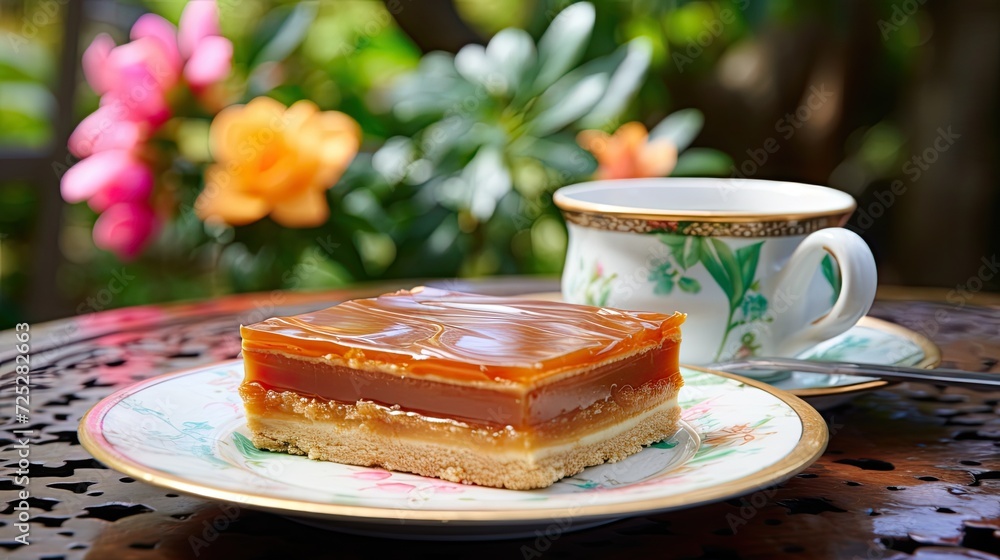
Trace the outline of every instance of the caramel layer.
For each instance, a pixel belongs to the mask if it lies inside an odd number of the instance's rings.
[[[513,455],[524,455],[555,446],[575,445],[584,440],[600,439],[608,430],[618,430],[651,411],[675,406],[679,387],[666,379],[616,391],[617,399],[597,402],[586,408],[573,411],[529,429],[518,429],[429,417],[395,407],[387,407],[366,401],[350,404],[316,398],[304,398],[296,392],[268,390],[255,383],[243,385],[240,389],[252,430],[259,428],[259,422],[278,420],[301,423],[306,426],[324,423],[339,426],[346,430],[362,429],[366,432],[394,438],[481,450],[490,454],[505,453]]]
[[[458,385],[415,376],[409,376],[377,370],[359,370],[315,360],[304,360],[279,354],[244,350],[245,373],[244,384],[255,384],[278,392],[293,391],[306,397],[350,403],[364,400],[387,406],[397,405],[406,410],[435,417],[448,418],[494,426],[522,428],[538,425],[573,411],[586,408],[599,401],[621,399],[622,390],[664,380],[679,387],[681,382],[678,366],[678,344],[668,341],[663,345],[531,388],[496,385],[491,387]]]
[[[338,363],[355,370],[387,370],[403,375],[476,386],[529,386],[623,358],[679,338],[679,327],[685,316],[626,311],[546,301],[536,301],[449,292],[431,288],[418,288],[372,298],[345,302],[327,309],[292,317],[273,318],[241,329],[245,355],[271,352]]]

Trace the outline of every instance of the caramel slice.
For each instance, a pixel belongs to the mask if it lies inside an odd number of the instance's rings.
[[[540,488],[593,464],[620,459],[674,433],[679,412],[675,397],[682,383],[678,369],[679,328],[684,315],[668,315],[441,291],[433,288],[419,288],[351,302],[294,317],[274,318],[241,329],[246,375],[241,390],[254,443],[262,448],[308,455],[312,458],[412,472],[457,481],[509,488]]]

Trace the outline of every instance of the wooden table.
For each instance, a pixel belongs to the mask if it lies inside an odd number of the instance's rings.
[[[395,542],[322,531],[271,514],[242,510],[230,521],[225,506],[142,484],[102,467],[79,446],[75,431],[82,414],[99,399],[128,384],[155,375],[235,357],[239,351],[238,325],[280,313],[305,311],[345,299],[401,286],[396,284],[312,294],[268,293],[232,297],[204,303],[130,308],[32,326],[31,422],[19,425],[13,420],[14,342],[12,331],[0,335],[0,373],[2,377],[0,460],[7,474],[0,481],[0,558],[175,559],[346,558],[388,554],[402,546],[413,555],[462,558],[667,557],[700,558],[930,558],[963,553],[972,558],[995,558],[1000,552],[1000,395],[908,384],[863,395],[849,404],[825,413],[832,435],[828,450],[816,464],[774,491],[684,511],[629,519],[587,531],[562,534],[550,541],[520,540],[485,543]],[[1000,303],[982,293],[959,305],[944,302],[944,292],[883,291],[871,314],[917,330],[933,339],[943,350],[944,366],[1000,373]],[[30,452],[30,547],[12,542],[19,486],[13,483],[19,452],[10,429],[35,429]],[[555,281],[517,278],[479,282],[444,282],[451,288],[502,294],[556,290]]]

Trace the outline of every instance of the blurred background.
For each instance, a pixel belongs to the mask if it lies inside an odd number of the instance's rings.
[[[581,129],[613,134],[623,123],[638,122],[682,152],[674,165],[647,174],[734,176],[825,184],[851,193],[860,204],[850,226],[873,246],[883,283],[949,288],[957,303],[973,292],[999,289],[1000,132],[1000,3],[990,0],[937,1],[917,0],[717,0],[711,1],[595,0],[592,30],[554,23],[571,2],[550,0],[218,1],[222,36],[232,43],[231,67],[211,86],[167,91],[171,117],[142,139],[142,165],[154,172],[155,189],[145,196],[153,225],[125,220],[110,232],[140,237],[126,248],[101,239],[95,224],[105,207],[64,201],[59,183],[81,158],[66,148],[72,130],[100,104],[80,65],[84,51],[103,32],[121,46],[141,15],[152,12],[177,25],[186,2],[167,0],[0,0],[0,327],[123,306],[273,289],[317,289],[376,279],[559,273],[566,245],[565,228],[550,198],[556,187],[600,175],[612,156],[580,141]],[[209,164],[221,157],[210,141],[218,111],[263,95],[288,105],[307,98],[324,111],[341,111],[360,124],[361,140],[352,163],[325,192],[331,215],[319,225],[278,223],[276,215],[242,224],[208,219],[196,210]],[[509,27],[487,50],[462,47],[485,44]]]

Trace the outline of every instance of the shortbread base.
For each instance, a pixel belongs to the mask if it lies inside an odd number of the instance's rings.
[[[369,429],[362,423],[344,423],[311,419],[304,415],[283,413],[263,415],[248,411],[247,423],[255,446],[262,449],[306,456],[313,459],[413,473],[463,483],[520,490],[546,487],[562,478],[579,473],[586,467],[621,460],[639,451],[645,446],[673,435],[678,429],[680,410],[675,399],[670,399],[623,422],[572,442],[539,447],[520,453],[502,449],[474,448],[437,441],[423,441]]]

